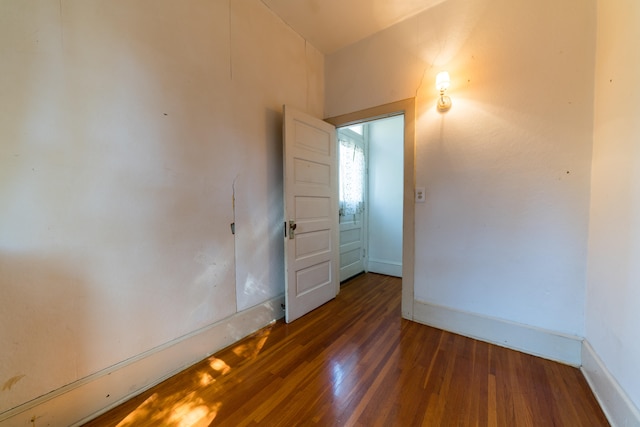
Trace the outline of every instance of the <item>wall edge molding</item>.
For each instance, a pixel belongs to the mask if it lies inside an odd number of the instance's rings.
[[[582,362],[581,370],[605,415],[613,427],[623,427],[640,426],[640,411],[634,404],[604,364],[589,342],[585,339],[582,346]]]
[[[414,321],[451,332],[497,345],[529,354],[577,367],[581,366],[582,337],[575,336],[478,314],[420,301],[414,299]]]
[[[367,264],[367,269],[369,272],[388,275],[398,277],[402,277],[402,262],[393,261],[381,259],[369,258]]]
[[[284,294],[250,308],[143,353],[135,357],[119,363],[0,414],[0,426],[21,425],[29,425],[34,416],[38,421],[38,425],[61,425],[78,426],[106,412],[116,406],[145,391],[174,375],[275,321],[283,317]]]

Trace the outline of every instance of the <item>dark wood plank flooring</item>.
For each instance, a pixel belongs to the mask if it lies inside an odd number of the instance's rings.
[[[607,422],[580,371],[574,368],[404,320],[400,316],[401,279],[366,273],[346,283],[336,299],[289,325],[280,321],[231,346],[92,421],[86,426],[154,426],[191,427],[219,426],[477,426],[608,426]]]

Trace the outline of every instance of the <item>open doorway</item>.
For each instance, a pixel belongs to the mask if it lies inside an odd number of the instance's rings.
[[[340,275],[341,282],[362,272],[370,272],[402,277],[403,184],[404,168],[403,160],[404,124],[404,113],[392,116],[337,128],[339,164]]]
[[[402,317],[413,321],[414,285],[415,240],[414,207],[415,168],[415,98],[407,99],[371,108],[326,119],[330,123],[337,127],[342,127],[367,121],[404,114],[404,144],[403,161],[404,165],[403,188],[402,252]]]

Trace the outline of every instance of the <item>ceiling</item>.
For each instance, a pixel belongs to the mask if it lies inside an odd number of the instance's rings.
[[[435,5],[445,0],[261,0],[265,5],[278,15],[292,28],[314,46],[324,53],[329,54],[397,23]]]

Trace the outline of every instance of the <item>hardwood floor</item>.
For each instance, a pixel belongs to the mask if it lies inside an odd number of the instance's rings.
[[[205,360],[87,424],[91,426],[283,426],[307,425],[336,426],[608,426],[607,422],[580,371],[574,368],[400,319],[400,279],[367,273],[344,284],[337,298],[288,326],[280,321]]]

